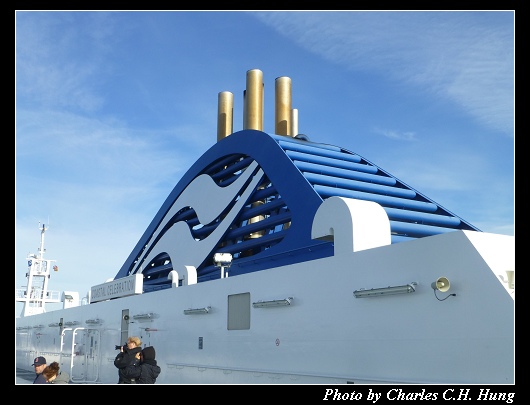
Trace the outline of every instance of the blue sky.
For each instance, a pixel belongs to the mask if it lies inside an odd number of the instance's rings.
[[[39,222],[47,224],[45,258],[56,259],[59,270],[50,280],[50,289],[79,291],[83,297],[92,285],[100,284],[116,274],[172,189],[192,164],[216,142],[218,92],[234,92],[234,132],[243,129],[242,102],[247,70],[259,68],[263,72],[265,91],[264,132],[274,133],[274,80],[284,75],[292,79],[293,107],[299,110],[299,131],[314,141],[336,145],[357,153],[485,232],[514,235],[514,10],[501,11],[377,11],[297,12],[189,11],[42,12],[16,11],[15,174],[15,248],[16,288],[26,284],[26,254],[36,253],[40,242]]]

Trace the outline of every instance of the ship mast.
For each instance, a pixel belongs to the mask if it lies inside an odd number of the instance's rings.
[[[45,303],[56,303],[60,302],[60,292],[56,291],[48,291],[48,284],[51,274],[51,270],[58,271],[58,267],[53,264],[57,260],[48,260],[44,259],[45,248],[44,247],[44,234],[48,228],[44,224],[40,227],[41,235],[40,246],[38,249],[38,254],[28,254],[27,258],[28,270],[26,274],[27,280],[27,285],[25,289],[15,289],[15,296],[16,302],[23,302],[24,306],[21,315],[23,317],[36,314],[45,313]]]

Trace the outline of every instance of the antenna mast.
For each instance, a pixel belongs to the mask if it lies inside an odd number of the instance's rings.
[[[44,257],[45,250],[44,245],[44,235],[47,229],[45,224],[38,225],[41,232],[40,245],[38,249],[38,255],[34,254],[28,254],[27,258],[28,270],[26,274],[27,280],[27,285],[25,289],[15,289],[15,296],[16,302],[24,302],[24,307],[21,316],[27,316],[46,312],[45,307],[45,303],[56,303],[60,302],[60,292],[56,291],[48,291],[48,282],[51,274],[51,270],[58,271],[58,267],[52,264],[57,260],[45,260]]]

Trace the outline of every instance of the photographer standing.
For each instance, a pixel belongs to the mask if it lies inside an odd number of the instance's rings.
[[[119,378],[118,384],[136,384],[135,378],[129,378],[123,374],[125,367],[138,364],[139,360],[137,359],[136,354],[141,352],[141,345],[142,343],[139,337],[132,336],[127,339],[127,342],[124,346],[120,347],[120,352],[116,357],[114,361],[114,365],[118,368],[118,372]]]

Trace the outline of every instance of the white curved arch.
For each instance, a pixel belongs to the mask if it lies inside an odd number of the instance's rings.
[[[391,244],[391,238],[390,223],[387,215],[382,206],[374,202],[334,196],[325,200],[318,209],[313,220],[311,239],[334,240],[334,255],[344,254]]]

